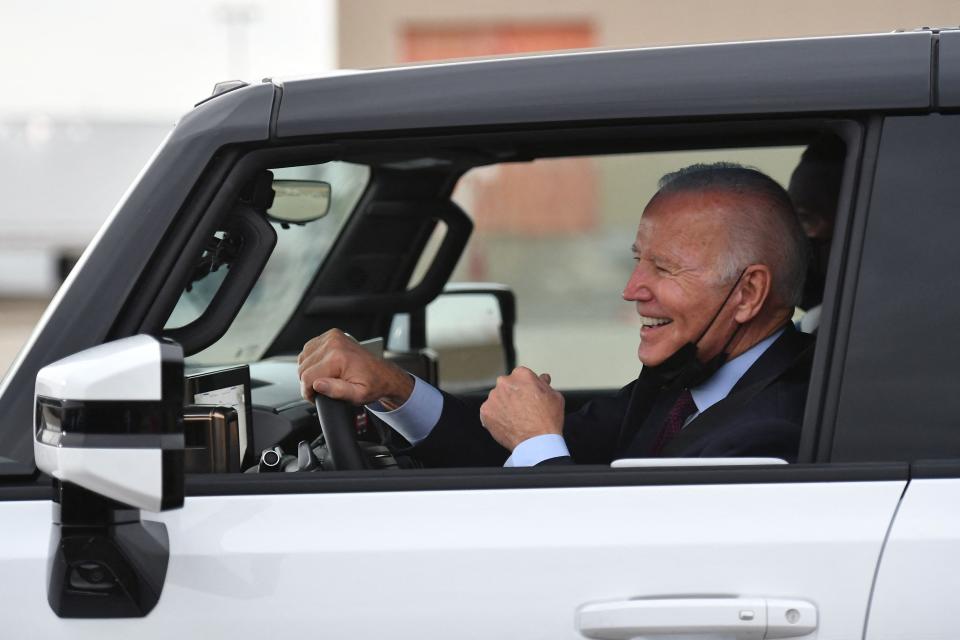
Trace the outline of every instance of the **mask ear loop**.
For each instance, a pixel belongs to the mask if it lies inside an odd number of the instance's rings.
[[[692,344],[697,347],[702,339],[712,326],[726,305],[749,266],[747,266],[741,272],[721,304],[709,322],[697,338]],[[728,340],[721,352],[725,352],[733,338],[739,330],[740,324]]]

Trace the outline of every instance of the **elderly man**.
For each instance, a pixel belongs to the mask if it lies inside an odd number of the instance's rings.
[[[607,464],[615,458],[662,456],[768,456],[795,460],[807,388],[811,339],[792,328],[791,315],[802,293],[806,262],[804,235],[785,191],[759,171],[728,163],[694,165],[663,177],[660,188],[643,213],[633,247],[635,266],[623,292],[623,299],[634,303],[641,322],[638,356],[643,365],[641,375],[613,397],[594,399],[577,412],[564,416],[564,396],[550,387],[550,376],[519,367],[499,380],[478,412],[386,362],[373,358],[341,332],[333,330],[308,342],[300,355],[301,390],[306,399],[317,393],[366,405],[412,444],[414,455],[432,466],[496,465],[517,466],[571,463]]]

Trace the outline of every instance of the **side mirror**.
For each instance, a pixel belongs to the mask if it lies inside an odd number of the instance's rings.
[[[52,477],[131,507],[153,511],[161,511],[182,506],[184,497],[183,354],[181,347],[172,341],[141,335],[99,345],[50,364],[38,372],[35,389],[34,452],[37,467]]]
[[[164,523],[141,521],[139,509],[160,511],[184,505],[183,354],[181,347],[172,341],[142,335],[107,343],[78,353],[40,369],[36,379],[34,455],[38,468],[54,478],[54,509],[47,586],[48,603],[56,615],[65,618],[125,618],[146,616],[156,605],[162,592],[169,560],[169,540]]]
[[[426,307],[425,314],[418,318],[416,314],[397,314],[389,335],[388,349],[395,351],[410,351],[418,345],[425,345],[435,354],[438,364],[438,381],[441,387],[452,392],[466,392],[489,389],[494,386],[497,376],[510,372],[516,365],[517,358],[514,337],[516,318],[515,294],[508,286],[494,283],[450,283],[439,296]]]

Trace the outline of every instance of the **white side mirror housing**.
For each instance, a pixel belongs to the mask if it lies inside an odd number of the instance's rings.
[[[71,483],[121,503],[150,511],[160,511],[182,506],[184,481],[183,380],[183,353],[181,347],[172,341],[140,335],[93,347],[46,366],[38,372],[35,390],[34,451],[37,468],[59,480]]]

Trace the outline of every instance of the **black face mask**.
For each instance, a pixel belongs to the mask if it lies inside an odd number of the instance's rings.
[[[728,357],[727,348],[740,329],[740,324],[731,335],[719,353],[707,362],[702,362],[697,358],[698,344],[712,326],[735,290],[746,270],[744,269],[711,319],[696,339],[683,345],[660,364],[652,367],[644,366],[640,375],[652,378],[661,385],[673,388],[684,389],[698,386],[707,380],[725,363]]]

